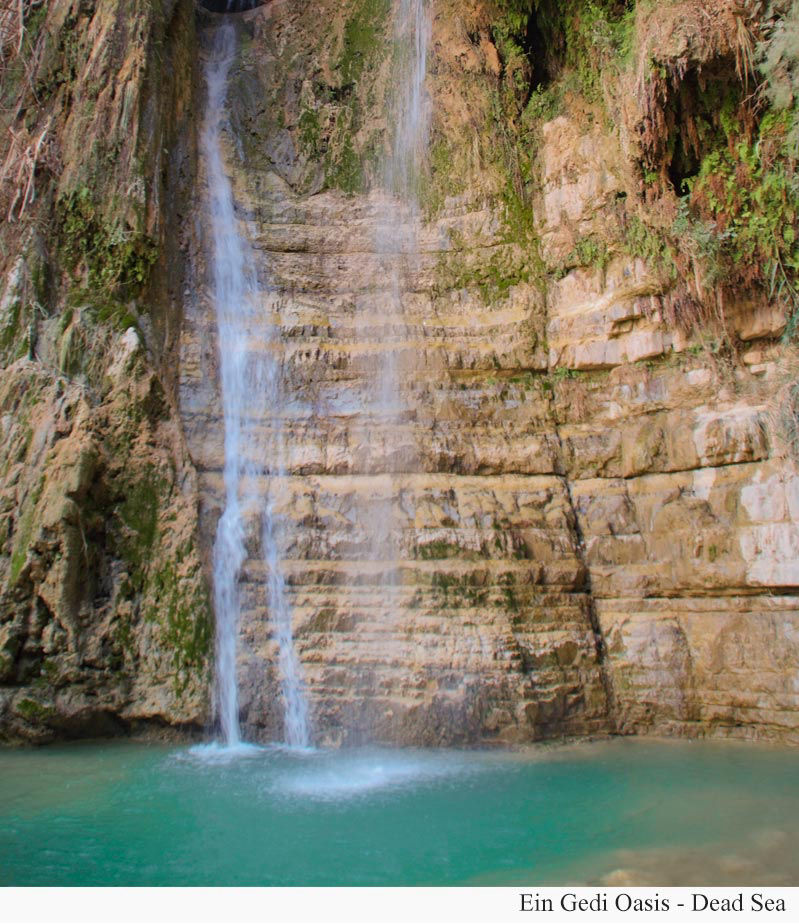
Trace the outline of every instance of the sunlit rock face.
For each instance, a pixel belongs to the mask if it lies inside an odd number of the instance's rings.
[[[312,34],[319,10],[286,3],[251,17],[231,97],[228,160],[242,221],[255,247],[264,288],[263,309],[280,329],[283,370],[290,397],[282,412],[286,474],[269,485],[281,520],[284,565],[316,741],[335,744],[374,740],[402,743],[510,742],[611,730],[795,738],[799,655],[797,480],[769,429],[771,399],[782,382],[777,345],[785,317],[766,304],[730,309],[747,348],[742,364],[729,369],[663,318],[663,284],[643,260],[616,254],[600,269],[578,267],[540,281],[531,272],[496,287],[479,267],[512,267],[531,258],[507,232],[494,176],[474,165],[469,187],[446,197],[433,216],[425,206],[415,228],[415,259],[383,253],[376,244],[386,199],[380,191],[324,191],[320,165],[340,90],[326,91],[341,45]],[[597,122],[566,114],[545,125],[539,154],[543,186],[535,206],[535,231],[544,261],[562,264],[577,232],[611,228],[629,177],[619,140]],[[204,532],[210,543],[221,502],[221,441],[213,318],[203,298],[188,304],[182,345],[181,404],[186,433],[201,474]],[[467,12],[441,3],[435,11],[431,76],[434,130],[453,138],[470,123],[464,100],[479,99],[497,59],[488,38],[461,43]],[[280,737],[282,724],[276,645],[265,602],[256,527],[253,520],[239,663],[243,723],[252,737]],[[374,381],[388,362],[398,373],[397,413],[381,416],[374,406]],[[389,279],[402,278],[402,323],[391,320]],[[375,555],[375,514],[384,518],[390,558]],[[384,124],[377,109],[368,111],[358,139]],[[387,81],[385,66],[372,62],[376,99]],[[352,10],[330,10],[338,36]],[[396,204],[397,236],[410,217]]]
[[[230,134],[229,163],[243,222],[255,247],[263,286],[262,309],[279,328],[287,396],[282,423],[286,474],[268,487],[283,528],[283,563],[317,742],[340,744],[369,740],[432,745],[495,740],[508,742],[607,729],[607,707],[584,566],[566,481],[558,470],[559,446],[546,396],[528,370],[547,368],[539,341],[542,298],[532,285],[518,287],[498,304],[487,304],[474,292],[439,287],[439,266],[454,226],[491,247],[496,238],[491,211],[446,215],[439,221],[408,228],[413,215],[380,192],[348,196],[332,191],[302,196],[288,181],[301,172],[291,161],[270,165],[268,148],[239,159],[235,133]],[[181,403],[187,435],[200,472],[208,541],[220,511],[222,449],[213,315],[203,299],[187,310],[181,369]],[[274,631],[265,606],[264,575],[253,518],[242,625],[239,670],[243,719],[250,736],[280,737],[282,722]],[[283,64],[269,69],[263,59],[271,42],[301,42],[309,22],[286,6],[255,22],[254,38],[240,65],[239,80],[253,83],[252,100],[284,97]],[[397,238],[415,237],[417,253],[410,256],[380,246],[388,209]],[[233,76],[230,100],[233,124],[252,124],[254,117]],[[397,394],[387,402],[373,397],[389,368],[394,370]],[[392,280],[401,279],[401,316],[390,309]]]
[[[555,394],[554,409],[562,466],[567,475],[603,641],[613,720],[618,731],[740,735],[797,741],[799,638],[799,483],[795,463],[785,448],[785,388],[791,380],[791,353],[776,345],[785,327],[785,312],[767,302],[731,304],[725,309],[732,334],[742,344],[738,361],[715,357],[705,342],[692,340],[667,320],[662,285],[643,260],[615,256],[603,268],[574,268],[549,288],[546,325],[550,367],[569,371]],[[576,226],[594,230],[606,221],[624,181],[625,163],[611,136],[562,117],[544,127],[543,198],[538,216],[544,252],[561,259]],[[601,169],[594,153],[603,152]]]
[[[278,351],[285,397],[261,446],[280,445],[280,472],[254,492],[270,499],[316,743],[500,743],[603,732],[736,735],[797,742],[799,692],[799,485],[796,468],[796,359],[783,341],[786,313],[775,299],[726,293],[714,325],[692,330],[676,324],[656,255],[633,255],[626,234],[645,196],[641,164],[677,183],[690,171],[644,130],[660,95],[627,70],[604,108],[566,84],[556,111],[539,113],[535,132],[519,140],[525,112],[506,101],[512,68],[492,29],[498,12],[491,2],[434,0],[426,85],[433,115],[426,164],[399,200],[382,192],[396,111],[391,109],[396,61],[388,0],[282,0],[221,10],[222,0],[141,6],[58,0],[42,19],[49,35],[79,38],[43,43],[32,84],[55,94],[41,110],[28,98],[25,121],[33,143],[48,129],[29,215],[0,227],[2,355],[0,478],[0,736],[30,740],[141,729],[213,726],[209,673],[214,638],[208,605],[213,542],[223,504],[224,452],[216,323],[210,296],[205,176],[194,155],[203,106],[200,62],[213,24],[235,22],[241,49],[232,70],[223,150],[243,234],[253,246],[261,313],[279,336],[253,339],[250,349]],[[257,509],[248,510],[238,668],[243,732],[253,739],[284,737],[276,629],[268,605]],[[687,74],[678,114],[686,115],[699,75],[734,80],[735,7],[713,2],[639,8],[637,38]],[[519,80],[558,81],[532,23]],[[122,268],[147,282],[110,297],[97,280],[118,281],[120,256],[134,242],[145,262]],[[267,431],[277,412],[252,393],[249,414]],[[72,257],[61,232],[65,223],[92,246]],[[675,195],[652,206],[677,210]],[[1,187],[4,213],[14,196]]]

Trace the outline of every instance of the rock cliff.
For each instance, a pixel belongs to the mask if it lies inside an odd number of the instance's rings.
[[[176,240],[180,213],[189,195],[193,168],[194,10],[192,2],[57,2],[25,4],[21,33],[15,17],[10,48],[3,33],[2,115],[4,139],[10,137],[2,168],[2,261],[5,271],[0,310],[3,361],[0,507],[2,511],[0,575],[0,726],[5,739],[43,741],[54,737],[116,733],[132,729],[201,725],[206,720],[212,624],[198,541],[196,479],[177,412],[172,357],[180,325],[183,268]]]
[[[230,87],[226,158],[243,227],[254,247],[266,314],[278,327],[289,400],[281,416],[287,473],[268,485],[278,517],[296,639],[318,743],[506,743],[606,732],[759,737],[795,743],[799,738],[799,553],[794,272],[798,269],[791,4],[433,1],[428,82],[433,117],[427,168],[417,180],[421,216],[386,198],[378,168],[391,137],[390,101],[395,71],[389,0],[276,0],[235,17],[241,48]],[[216,17],[188,3],[54,3],[43,17],[31,3],[29,30],[35,68],[17,76],[12,138],[32,156],[47,129],[32,175],[45,192],[31,204],[7,194],[13,222],[5,225],[3,510],[0,618],[2,731],[7,738],[37,738],[151,724],[198,726],[210,720],[208,560],[222,503],[223,432],[213,310],[208,289],[205,177],[193,150],[203,95],[197,69]],[[269,740],[283,733],[277,653],[254,518],[248,546],[239,671],[246,734]],[[417,241],[412,256],[380,246],[387,210]],[[389,415],[371,393],[381,369],[396,369],[398,410]],[[384,523],[391,555],[375,555],[375,519]],[[386,308],[400,279],[401,320]],[[58,31],[71,15],[83,28]]]

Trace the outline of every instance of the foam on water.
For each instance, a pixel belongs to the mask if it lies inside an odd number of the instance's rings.
[[[0,885],[165,886],[323,886],[544,885],[601,883],[605,885],[784,885],[799,878],[799,801],[796,751],[747,745],[616,740],[569,748],[491,753],[412,751],[303,752],[272,746],[227,749],[218,745],[179,749],[150,744],[108,743],[25,750],[0,750],[0,832]]]
[[[233,745],[227,745],[218,741],[194,746],[178,755],[178,759],[190,759],[209,764],[226,764],[245,759],[253,759],[263,755],[265,748],[261,746],[240,742]]]
[[[467,761],[459,760],[454,753],[430,754],[402,753],[391,751],[370,751],[351,753],[316,752],[316,760],[293,766],[289,771],[280,773],[270,788],[277,794],[322,801],[339,801],[386,791],[411,788],[475,773],[481,766],[478,759],[473,756]]]

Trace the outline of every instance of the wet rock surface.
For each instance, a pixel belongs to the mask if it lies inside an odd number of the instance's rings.
[[[133,14],[125,3],[74,3],[60,0],[32,12],[26,23],[24,80],[13,61],[4,75],[4,118],[19,109],[12,136],[23,121],[49,152],[35,173],[37,195],[27,215],[13,214],[0,230],[4,279],[0,286],[3,374],[0,390],[0,510],[0,739],[40,743],[56,739],[202,728],[208,716],[212,623],[197,527],[198,487],[176,410],[171,354],[179,321],[180,252],[161,245],[174,239],[181,202],[179,177],[191,173],[193,3],[175,2]]]
[[[791,461],[777,455],[770,423],[779,364],[759,361],[728,369],[667,323],[659,306],[664,286],[641,260],[617,258],[601,270],[577,268],[561,274],[544,293],[533,282],[517,281],[499,295],[461,269],[515,253],[489,188],[448,199],[437,217],[418,226],[416,259],[388,256],[377,248],[382,195],[309,191],[301,157],[278,163],[269,147],[253,159],[235,126],[258,126],[247,96],[233,96],[228,161],[243,226],[255,246],[263,288],[263,310],[279,328],[288,402],[280,418],[288,473],[269,485],[283,529],[284,563],[317,741],[336,744],[376,740],[431,745],[483,741],[510,742],[605,731],[740,735],[795,740],[798,528],[791,505],[798,484]],[[535,211],[544,254],[556,261],[573,245],[575,228],[612,227],[618,192],[624,187],[624,158],[614,138],[562,115],[543,132],[543,196]],[[181,354],[181,409],[191,452],[200,472],[205,543],[210,545],[222,501],[222,446],[212,307],[201,298],[188,305]],[[265,603],[254,519],[240,660],[242,718],[249,735],[271,739],[282,734],[276,647]],[[239,69],[277,108],[267,118],[290,124],[297,109],[294,49],[314,47],[301,8],[278,5],[251,21]],[[399,421],[375,414],[369,392],[386,362],[400,370]],[[742,305],[745,326],[766,346],[780,332],[769,305]],[[376,561],[371,520],[379,510],[388,518],[392,556]],[[402,278],[402,326],[385,325],[388,279]],[[440,119],[456,118],[443,64],[432,77],[433,98],[445,107]],[[436,17],[434,43],[447,62],[453,19],[445,10]],[[318,71],[326,74],[330,61],[320,52]],[[485,51],[473,67],[491,69]]]
[[[378,246],[390,200],[376,189],[391,123],[384,106],[392,79],[385,3],[274,2],[235,16],[242,49],[233,72],[225,156],[243,232],[253,244],[261,286],[261,311],[277,328],[288,400],[280,415],[284,475],[263,484],[274,499],[297,646],[319,744],[353,744],[367,739],[402,744],[507,743],[606,732],[757,737],[796,743],[799,663],[799,483],[785,411],[796,371],[782,307],[748,293],[725,304],[726,334],[742,347],[733,357],[709,334],[675,325],[662,272],[623,247],[626,203],[641,193],[630,160],[665,156],[637,128],[660,112],[642,111],[631,88],[613,129],[596,105],[575,98],[542,126],[534,158],[540,174],[530,214],[513,214],[515,175],[501,175],[490,153],[509,143],[489,117],[506,61],[494,41],[487,4],[439,1],[434,9],[430,80],[434,127],[420,216],[394,203],[397,235],[413,225],[414,258]],[[38,64],[48,103],[28,129],[34,142],[47,125],[63,170],[39,174],[38,228],[57,219],[77,231],[65,241],[14,223],[3,238],[0,340],[5,375],[0,390],[0,729],[12,741],[157,728],[199,728],[211,721],[210,554],[223,501],[223,440],[215,320],[209,295],[204,176],[195,176],[194,135],[201,120],[195,17],[205,31],[217,17],[182,1],[133,22],[123,5],[58,2],[47,12],[50,31]],[[256,511],[250,512],[239,669],[243,725],[253,739],[283,736],[277,646],[266,601]],[[670,68],[679,52],[694,70],[730,50],[736,22],[715,1],[710,16],[665,21],[661,54]],[[390,415],[379,411],[373,385],[388,363],[401,383]],[[149,278],[146,288],[105,300],[101,283],[122,273]],[[274,420],[252,395],[251,415],[268,430]],[[401,280],[401,324],[391,309],[393,279]],[[575,258],[581,244],[606,242],[594,259]],[[92,243],[88,255],[67,259],[81,235]],[[641,21],[655,35],[656,10]],[[55,36],[81,35],[75,49]]]

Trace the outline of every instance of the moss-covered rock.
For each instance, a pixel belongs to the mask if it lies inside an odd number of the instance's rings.
[[[174,333],[181,312],[173,291],[184,284],[182,254],[171,247],[194,169],[195,6],[191,0],[60,1],[39,6],[29,18],[21,57],[9,62],[4,90],[2,162],[36,154],[34,173],[19,172],[22,184],[35,184],[36,197],[17,198],[11,221],[0,228],[0,259],[6,274],[0,289],[0,355],[5,367],[0,396],[3,436],[0,452],[0,683],[13,690],[12,706],[0,720],[0,737],[37,740],[64,734],[119,731],[128,724],[149,721],[200,724],[207,718],[210,645],[208,596],[197,544],[197,488],[174,408]],[[184,562],[167,591],[162,580],[163,562]],[[17,193],[7,182],[0,191],[6,209]],[[18,66],[27,72],[25,81],[13,78]]]

